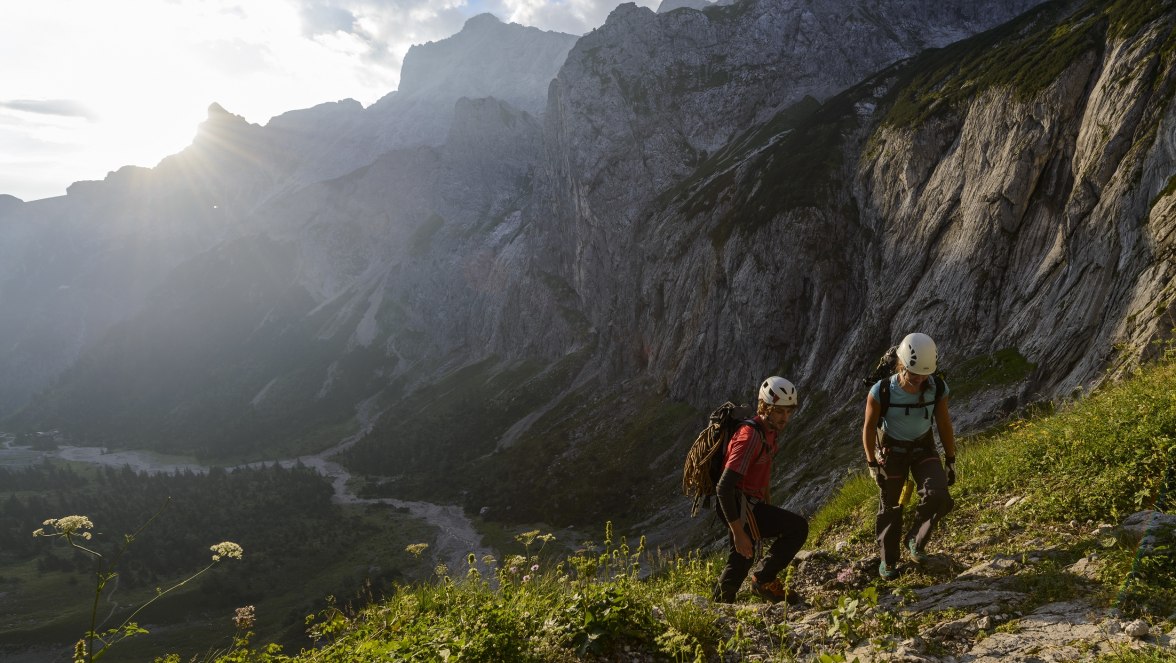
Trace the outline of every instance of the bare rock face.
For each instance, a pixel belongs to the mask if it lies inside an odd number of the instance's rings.
[[[683,210],[665,208],[689,177],[755,156],[736,136],[785,112],[823,100],[884,67],[930,46],[940,46],[1015,16],[1035,2],[951,3],[895,3],[879,8],[857,3],[752,2],[658,15],[630,4],[618,7],[603,27],[579,40],[553,84],[545,124],[551,197],[558,212],[551,232],[565,236],[553,243],[559,263],[546,268],[563,276],[577,292],[597,294],[582,302],[596,329],[616,328],[628,345],[613,354],[617,370],[633,370],[660,356],[678,368],[673,395],[701,403],[707,394],[755,382],[760,371],[732,368],[708,388],[699,383],[725,347],[756,367],[777,365],[771,346],[804,344],[813,349],[829,345],[828,329],[844,326],[843,311],[858,307],[851,294],[831,287],[846,276],[836,265],[844,259],[826,250],[846,243],[837,239],[849,230],[824,231],[822,227],[843,225],[822,208],[797,212],[798,243],[813,250],[789,260],[796,273],[777,274],[771,296],[759,285],[743,289],[778,249],[770,238],[762,260],[744,260],[765,237],[757,233],[712,252],[700,240],[696,219],[680,224]],[[811,311],[780,328],[776,316],[745,305],[771,297],[793,304],[812,305],[814,281],[822,286],[822,328],[814,335]],[[684,315],[687,330],[698,320],[724,330],[668,333],[666,323]],[[752,343],[726,344],[729,334],[747,338],[748,329],[769,329]],[[643,329],[651,303],[661,337]],[[641,284],[642,299],[634,299],[634,284]],[[666,299],[681,299],[681,311]],[[736,321],[728,309],[740,308]],[[726,164],[721,155],[736,152]],[[730,291],[733,300],[715,296]],[[802,273],[815,267],[813,279]]]
[[[368,126],[374,130],[373,151],[378,154],[393,148],[417,144],[438,145],[444,142],[452,118],[454,99],[493,97],[536,116],[545,111],[546,91],[577,39],[574,35],[503,23],[490,14],[481,14],[468,20],[460,33],[444,40],[413,46],[405,56],[399,89],[379,100],[368,109]]]
[[[821,62],[823,74],[839,78],[817,36],[825,20],[787,3],[772,7],[749,4],[659,16],[631,7],[620,7],[605,27],[579,42],[553,87],[546,128],[555,199],[567,249],[558,255],[570,284],[585,295],[584,307],[597,328],[618,327],[615,356],[640,357],[620,369],[662,372],[673,396],[703,405],[708,395],[741,388],[768,366],[790,366],[798,375],[814,375],[808,387],[843,392],[846,378],[911,328],[948,340],[941,349],[948,362],[1013,347],[1040,368],[1020,393],[1003,394],[1013,401],[1066,393],[1090,379],[1125,340],[1127,364],[1138,358],[1171,315],[1153,302],[1169,299],[1171,200],[1158,197],[1173,162],[1169,133],[1171,72],[1154,55],[1164,33],[1160,23],[1099,53],[1084,49],[1049,82],[1025,93],[1013,85],[988,85],[951,112],[934,113],[914,124],[897,122],[883,113],[894,80],[879,79],[856,95],[851,116],[830,149],[842,151],[825,200],[788,191],[809,182],[774,182],[763,167],[791,158],[783,151],[806,147],[785,138],[790,131],[824,131],[820,123],[790,127],[739,154],[694,168],[713,145],[744,146],[730,137],[738,128],[805,95],[828,96],[801,73]],[[915,46],[879,38],[854,51],[876,67]],[[788,25],[805,25],[809,49],[754,41],[757,36],[790,34]],[[702,50],[701,63],[726,62],[708,86],[688,62]],[[671,189],[693,172],[704,173],[693,185]],[[741,358],[716,373],[723,354]],[[776,187],[777,197],[747,193]],[[757,78],[735,77],[744,65]]]
[[[365,109],[352,99],[289,112],[273,118],[265,127],[264,137],[270,156],[263,162],[282,176],[265,198],[291,192],[301,186],[345,175],[372,162],[390,150],[423,145],[438,146],[445,143],[458,99],[492,97],[538,117],[545,109],[547,89],[576,40],[577,36],[501,22],[489,13],[470,18],[459,33],[448,38],[411,47],[404,59],[399,88]]]
[[[1112,359],[1131,363],[1149,350],[1146,340],[1164,332],[1168,317],[1156,312],[1154,302],[1168,300],[1173,264],[1162,257],[1169,252],[1173,220],[1169,201],[1155,201],[1163,178],[1143,164],[1172,159],[1169,146],[1146,137],[1162,135],[1161,126],[1171,122],[1172,106],[1162,91],[1172,86],[1172,70],[1161,71],[1153,50],[1163,34],[1152,28],[1131,44],[1113,43],[1101,59],[1092,52],[1081,53],[1053,82],[1028,96],[1000,86],[976,97],[959,116],[898,130],[886,126],[873,135],[875,157],[862,160],[857,182],[865,225],[883,241],[873,246],[875,268],[865,274],[870,283],[888,282],[875,323],[898,329],[919,326],[930,335],[954,339],[946,351],[966,356],[992,349],[1014,347],[1039,366],[1036,386],[1049,394],[1063,394],[1083,385]]]
[[[734,136],[810,95],[822,101],[886,66],[929,47],[940,47],[1008,20],[1037,3],[1032,0],[974,3],[854,3],[754,2],[660,15],[627,3],[618,7],[605,24],[577,42],[554,84],[547,117],[551,144],[567,151],[570,170],[589,199],[624,208],[617,222],[631,222],[643,203],[685,177],[703,159],[729,143]]]

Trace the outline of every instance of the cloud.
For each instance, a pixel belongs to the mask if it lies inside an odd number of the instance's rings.
[[[621,3],[617,0],[498,0],[504,20],[547,30],[553,30],[573,34],[582,35],[602,25],[613,10]],[[653,9],[659,4],[661,0],[638,0],[635,4]]]
[[[367,62],[398,70],[405,54],[411,45],[447,38],[459,31],[471,14],[466,0],[297,0],[303,35],[329,48],[353,53]]]
[[[238,38],[232,39],[215,39],[196,43],[191,46],[191,52],[198,57],[203,65],[226,76],[241,77],[245,75],[267,71],[273,68],[273,61],[278,57],[266,43],[251,43]]]
[[[311,38],[324,34],[332,34],[338,31],[352,34],[356,27],[356,16],[346,8],[329,3],[317,2],[304,2],[300,12],[303,23],[303,35]]]
[[[50,99],[48,100],[0,100],[0,107],[34,114],[81,118],[91,121],[97,119],[97,115],[84,104],[75,100],[59,99]]]

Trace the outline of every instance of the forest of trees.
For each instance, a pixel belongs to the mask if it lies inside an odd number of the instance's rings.
[[[200,578],[196,592],[185,597],[185,608],[199,611],[227,609],[290,593],[310,577],[348,557],[355,547],[368,545],[395,526],[382,506],[378,517],[365,518],[362,511],[333,504],[331,485],[313,470],[300,465],[286,469],[275,464],[257,469],[213,470],[207,474],[189,473],[146,475],[127,468],[71,468],[47,463],[24,469],[0,468],[0,582],[13,580],[14,570],[35,563],[37,575],[60,575],[63,582],[92,582],[95,560],[58,538],[48,539],[31,535],[46,519],[83,514],[94,523],[93,538],[82,543],[110,559],[117,548],[155,514],[159,513],[132,543],[117,568],[121,588],[168,586],[211,562],[210,546],[223,541],[234,541],[244,547],[244,559],[225,564]],[[353,592],[361,585],[378,594],[405,580],[402,569],[403,545],[398,549],[368,551],[378,562],[352,578],[338,592]],[[304,596],[308,609],[325,598],[321,596]],[[283,618],[301,623],[305,612]]]

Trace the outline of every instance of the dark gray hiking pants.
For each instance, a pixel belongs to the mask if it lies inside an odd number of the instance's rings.
[[[920,500],[915,512],[914,521],[901,542],[914,539],[917,549],[923,550],[940,519],[952,509],[954,504],[946,486],[946,475],[929,432],[923,439],[911,442],[886,439],[883,446],[886,451],[882,468],[886,475],[885,488],[880,491],[880,502],[876,520],[876,537],[881,550],[881,558],[888,568],[894,568],[900,560],[900,535],[903,524],[903,507],[898,503],[908,473],[914,478]]]
[[[771,582],[788,565],[803,546],[808,534],[808,522],[803,516],[763,502],[752,505],[752,509],[762,540],[775,539],[768,548],[756,577],[763,582]],[[729,551],[726,565],[721,573],[714,592],[714,600],[729,603],[734,602],[737,592],[753,566],[754,559],[745,558],[736,551],[735,543],[725,522]],[[723,520],[721,509],[718,516]]]

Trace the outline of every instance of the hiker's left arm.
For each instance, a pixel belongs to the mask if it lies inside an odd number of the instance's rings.
[[[948,409],[948,398],[944,397],[937,403],[935,411],[935,421],[939,435],[940,440],[946,457],[954,459],[956,455],[956,451],[954,439],[954,430]]]

